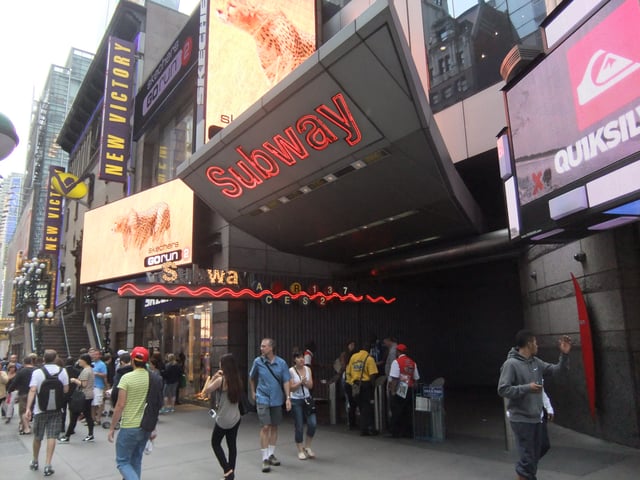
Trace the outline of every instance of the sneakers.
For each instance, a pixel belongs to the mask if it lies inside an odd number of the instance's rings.
[[[83,440],[83,442],[93,442],[94,440],[94,436],[92,435],[87,435]]]
[[[270,464],[269,460],[263,460],[262,465],[262,472],[265,473],[270,472],[271,470]]]
[[[269,456],[268,461],[271,466],[280,466],[281,464],[281,463],[273,454]]]
[[[38,461],[34,460],[32,460],[29,466],[30,470],[34,471],[38,470],[39,466]]]
[[[306,460],[307,458],[307,456],[304,450],[300,451],[299,451],[297,455],[300,460]]]
[[[304,450],[306,457],[313,459],[315,458],[315,453],[309,447],[305,447]]]
[[[64,444],[65,443],[69,443],[70,439],[70,438],[66,436],[63,436],[58,439],[58,443]]]
[[[55,473],[51,465],[46,465],[43,472],[45,477],[53,475]]]

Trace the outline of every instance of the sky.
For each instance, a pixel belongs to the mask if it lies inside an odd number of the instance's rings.
[[[25,169],[32,105],[34,100],[40,99],[51,64],[64,66],[72,47],[95,53],[117,3],[117,0],[0,0],[0,62],[3,72],[0,76],[0,111],[10,118],[21,140],[18,146],[6,159],[0,161],[0,175],[5,177],[12,172],[23,173]],[[190,15],[199,0],[180,0],[180,10]]]

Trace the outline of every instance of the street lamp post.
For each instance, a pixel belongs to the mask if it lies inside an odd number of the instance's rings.
[[[45,310],[51,304],[50,293],[50,280],[46,261],[34,257],[29,260],[25,260],[20,263],[13,282],[15,297],[15,307],[14,312],[18,325],[22,325],[24,348],[28,345],[38,353],[42,354],[42,327],[46,316],[50,321],[53,317],[53,311],[49,315]],[[38,312],[42,313],[38,317]]]
[[[43,326],[46,318],[48,323],[51,324],[54,314],[52,311],[45,312],[45,307],[41,304],[37,304],[37,311],[33,312],[31,309],[28,313],[28,316],[31,322],[33,322],[35,316],[35,340],[36,352],[38,356],[42,356],[44,352],[43,345]]]
[[[103,353],[110,353],[110,328],[112,315],[110,306],[107,306],[104,313],[99,312],[96,314],[99,323],[104,326],[104,342]]]

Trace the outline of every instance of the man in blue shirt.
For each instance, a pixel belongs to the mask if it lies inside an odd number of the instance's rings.
[[[249,373],[252,397],[255,401],[259,420],[261,425],[260,437],[262,457],[262,472],[269,472],[272,466],[279,466],[280,462],[274,455],[277,440],[278,426],[282,420],[282,405],[286,403],[286,411],[291,410],[290,391],[289,381],[290,377],[288,365],[282,358],[274,353],[275,343],[273,339],[265,338],[260,345],[261,355],[256,357]]]
[[[104,393],[107,375],[107,366],[101,358],[102,354],[99,349],[94,348],[90,348],[89,353],[92,359],[94,376],[94,394],[92,404],[92,413],[94,418],[94,422],[99,425],[102,423],[101,419],[102,409],[104,398]]]

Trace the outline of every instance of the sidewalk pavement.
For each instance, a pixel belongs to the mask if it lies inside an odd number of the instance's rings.
[[[273,467],[271,473],[262,473],[258,434],[259,429],[256,414],[250,414],[243,417],[239,432],[236,477],[241,480],[307,479],[312,480],[343,479],[357,480],[373,478],[391,480],[429,479],[438,480],[483,479],[514,479],[515,453],[505,451],[504,426],[492,418],[477,418],[473,421],[448,424],[447,439],[441,443],[378,437],[360,437],[358,432],[347,431],[344,425],[319,425],[313,446],[317,459],[301,461],[297,458],[293,435],[293,422],[289,415],[281,426],[276,454],[283,464],[279,467]],[[198,480],[222,479],[222,472],[211,450],[210,440],[213,423],[205,408],[193,405],[179,405],[174,413],[161,416],[153,452],[143,457],[143,478]],[[640,470],[640,450],[606,442],[550,424],[551,450],[539,465],[538,479],[543,480],[637,480]],[[114,460],[114,445],[107,442],[107,429],[95,428],[95,443],[82,443],[87,428],[79,424],[69,444],[57,444],[53,461],[54,479],[79,480],[120,479]],[[32,435],[18,436],[15,419],[9,424],[0,423],[0,476],[13,480],[30,480],[43,477],[44,445],[40,455],[40,471],[29,471]]]

